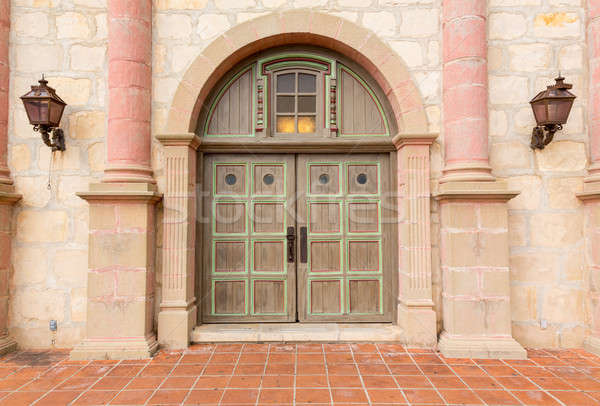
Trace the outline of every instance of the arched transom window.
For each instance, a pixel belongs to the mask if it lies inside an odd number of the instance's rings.
[[[386,112],[386,102],[379,87],[361,69],[342,59],[312,52],[272,53],[255,57],[234,68],[221,82],[205,107],[204,118],[201,122],[200,135],[208,137],[284,137],[288,136],[311,137],[390,136],[390,117]]]

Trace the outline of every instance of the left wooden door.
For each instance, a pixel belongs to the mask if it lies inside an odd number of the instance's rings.
[[[215,155],[205,155],[204,185],[207,197],[204,209],[203,311],[203,322],[268,321],[296,321],[296,259],[290,257],[287,234],[295,230],[295,161],[293,155],[266,154],[262,155]],[[291,255],[296,255],[292,248]]]

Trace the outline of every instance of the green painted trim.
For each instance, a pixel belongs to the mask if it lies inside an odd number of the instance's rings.
[[[265,238],[251,238],[250,245],[250,271],[252,275],[280,275],[287,274],[288,272],[286,264],[287,264],[286,239],[282,238],[277,239],[264,237]],[[254,252],[254,242],[262,242],[274,242],[282,244],[282,271],[277,272],[267,271],[255,271]]]
[[[213,162],[212,182],[212,189],[213,197],[216,198],[222,197],[229,198],[236,198],[247,197],[249,192],[249,185],[248,162],[244,162],[240,161],[241,162]],[[218,194],[216,189],[217,181],[216,183],[217,170],[217,166],[244,166],[244,182],[245,180],[244,189],[245,194]]]
[[[359,161],[355,162],[344,162],[345,168],[345,191],[348,196],[360,196],[371,197],[376,196],[380,197],[382,192],[381,171],[381,161]],[[351,194],[349,190],[349,166],[359,166],[361,165],[366,166],[377,166],[377,194]]]
[[[357,238],[356,237],[352,238],[345,238],[346,272],[350,275],[354,274],[377,275],[383,273],[382,268],[382,262],[383,258],[382,251],[382,238],[380,237],[371,238],[367,237],[361,237]],[[378,242],[378,271],[354,271],[350,269],[350,246],[349,248],[350,243],[355,241]]]
[[[203,132],[203,136],[208,137],[254,137],[255,133],[256,123],[255,124],[256,116],[256,72],[255,63],[244,67],[233,76],[219,91],[216,98],[210,106]],[[212,118],[215,109],[224,94],[229,88],[233,82],[249,70],[251,70],[251,89],[252,115],[251,132],[247,134],[209,134],[208,131],[209,124]]]
[[[341,315],[345,314],[345,303],[346,301],[344,297],[344,277],[313,277],[309,276],[307,279],[307,308],[306,310],[308,315],[317,316],[324,316]],[[311,280],[328,280],[339,281],[340,289],[340,313],[311,313]]]
[[[263,69],[269,72],[287,68],[298,68],[296,67],[305,68],[310,68],[325,71],[328,69],[328,66],[314,62],[308,61],[283,61],[281,62],[275,63],[268,66]]]
[[[287,316],[288,312],[286,311],[288,303],[288,283],[287,279],[277,279],[270,277],[252,277],[251,280],[251,288],[250,297],[252,305],[250,310],[250,314],[253,315],[278,316]],[[264,313],[254,312],[254,282],[258,280],[279,281],[284,281],[284,312]]]
[[[317,276],[334,275],[339,276],[344,274],[344,263],[343,246],[342,242],[344,237],[336,238],[327,237],[321,238],[314,238],[309,236],[307,244],[308,244],[307,253],[307,271],[309,275],[319,275]],[[340,268],[339,272],[321,271],[323,272],[312,271],[312,266],[311,243],[314,242],[328,242],[331,241],[339,243],[339,262]]]
[[[247,275],[249,263],[248,262],[248,242],[247,238],[242,239],[238,238],[234,239],[235,238],[212,238],[211,245],[211,251],[212,255],[211,260],[211,269],[210,271],[211,279],[213,275],[222,276],[222,277],[230,275]],[[216,272],[216,244],[220,242],[238,242],[244,244],[244,272]]]
[[[241,279],[219,278],[211,278],[211,315],[216,316],[244,316],[248,315],[248,279]],[[215,313],[215,281],[227,281],[244,282],[245,298],[245,302],[244,304],[245,308],[244,313]]]
[[[361,315],[373,315],[377,314],[379,315],[384,314],[384,308],[385,302],[383,299],[383,280],[382,276],[376,277],[352,276],[348,276],[345,281],[346,287],[348,294],[345,299],[346,299],[348,312],[347,314],[351,316],[354,315],[358,316]],[[349,285],[351,280],[379,280],[379,306],[380,308],[379,312],[372,313],[350,312],[350,294]]]
[[[338,102],[343,91],[343,85],[341,82],[342,77],[341,72],[343,70],[352,76],[364,87],[375,102],[379,112],[384,122],[385,133],[381,134],[343,134],[340,118],[340,103],[336,103],[336,108],[338,120],[338,127],[340,136],[347,137],[370,137],[377,136],[375,137],[390,136],[390,127],[385,113],[380,101],[371,88],[360,76],[347,67],[339,63],[338,71],[339,70],[338,75],[340,79],[340,83],[338,83]]]
[[[339,197],[343,196],[343,192],[344,186],[343,184],[344,180],[344,175],[342,172],[342,162],[325,162],[311,162],[307,163],[306,186],[307,196],[326,196]],[[321,165],[338,166],[338,192],[334,194],[312,194],[310,186],[310,170],[311,166],[317,166]]]

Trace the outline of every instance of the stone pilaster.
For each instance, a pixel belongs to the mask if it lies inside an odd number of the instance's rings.
[[[497,182],[451,182],[440,185],[440,192],[436,197],[440,202],[441,243],[440,253],[443,283],[443,329],[438,346],[444,356],[449,357],[526,359],[526,352],[511,336],[510,280],[508,233],[508,214],[506,202],[519,193],[507,190],[505,183]]]
[[[400,135],[394,138],[394,143],[398,151],[397,161],[399,218],[398,225],[399,236],[398,240],[399,276],[399,284],[397,304],[398,325],[402,328],[407,345],[434,346],[437,340],[436,318],[432,296],[430,214],[430,146],[438,135]]]
[[[200,138],[194,134],[162,135],[157,137],[164,146],[166,189],[163,202],[164,211],[163,222],[163,250],[162,297],[158,319],[158,342],[171,349],[186,349],[191,339],[191,333],[197,322],[197,305],[195,295],[195,245],[196,223],[196,166],[197,149],[200,144]]]
[[[0,184],[13,184],[7,163],[8,153],[8,130],[9,96],[9,78],[10,74],[9,61],[9,43],[10,21],[10,0],[0,0]]]
[[[16,342],[8,335],[8,318],[9,296],[9,282],[11,270],[11,266],[12,224],[12,212],[13,206],[22,196],[15,193],[12,185],[6,185],[0,184],[0,355],[16,349]]]
[[[153,324],[155,264],[155,204],[161,198],[153,185],[142,183],[130,183],[108,184],[90,184],[90,190],[77,195],[88,201],[90,209],[87,321],[86,339],[72,350],[70,359],[138,359],[150,357],[158,347]]]

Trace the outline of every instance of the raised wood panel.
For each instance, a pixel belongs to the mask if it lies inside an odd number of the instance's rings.
[[[221,164],[216,166],[214,183],[215,185],[215,191],[217,195],[246,195],[246,164],[239,164],[225,165]]]
[[[379,185],[378,172],[378,165],[373,165],[354,164],[352,165],[348,165],[347,174],[347,179],[348,193],[354,195],[368,195],[377,194]]]
[[[254,257],[254,272],[283,272],[285,267],[284,258],[284,252],[285,246],[283,241],[254,241],[254,249],[253,253]]]
[[[246,294],[245,281],[225,280],[218,280],[214,282],[214,308],[216,314],[245,314]]]
[[[349,271],[354,272],[379,272],[379,241],[350,240],[348,244]]]
[[[310,265],[311,263],[310,272],[329,272],[336,273],[341,271],[341,252],[340,241],[310,241]]]
[[[253,305],[253,312],[256,314],[280,314],[285,312],[285,297],[286,299],[285,285],[285,281],[265,280],[254,280]]]
[[[252,75],[251,70],[248,70],[230,84],[229,86],[221,96],[213,110],[209,123],[208,130],[208,135],[237,135],[250,134],[252,131],[252,119]]]
[[[348,230],[352,233],[358,233],[379,232],[379,225],[378,204],[375,202],[350,202],[348,205]]]
[[[340,77],[341,85],[341,131],[342,135],[377,134],[385,135],[386,131],[383,117],[375,101],[367,89],[359,81],[346,71],[342,69]]]
[[[310,232],[315,233],[336,233],[341,231],[340,218],[340,204],[335,202],[330,203],[328,202],[316,202],[314,203],[310,203]]]
[[[309,180],[310,184],[310,194],[319,195],[337,195],[340,191],[340,169],[338,165],[327,165],[310,165],[310,176]]]
[[[256,195],[283,195],[285,190],[285,182],[284,169],[283,165],[272,165],[256,164],[253,169],[253,193]]]
[[[254,203],[253,224],[255,233],[276,233],[284,231],[284,203],[279,203],[266,202],[264,203]]]
[[[379,313],[381,304],[380,291],[380,280],[364,280],[349,280],[349,299],[350,313]]]
[[[310,283],[311,297],[310,299],[311,313],[316,314],[322,313],[333,314],[341,313],[341,280],[312,280]]]
[[[229,272],[245,272],[246,253],[245,248],[245,243],[242,241],[217,241],[215,244],[215,272],[221,273],[222,272],[228,273]]]
[[[246,207],[244,203],[226,202],[217,202],[216,205],[215,215],[216,233],[244,233],[246,230]]]

